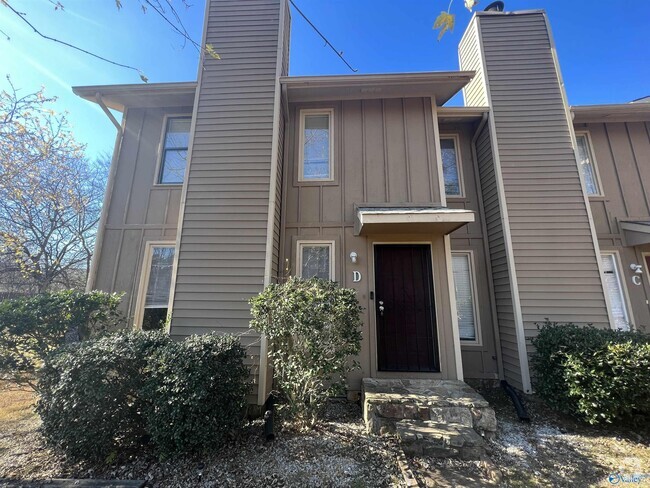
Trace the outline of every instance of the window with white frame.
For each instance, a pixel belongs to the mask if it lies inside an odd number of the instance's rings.
[[[149,245],[145,257],[142,278],[147,287],[142,289],[142,293],[139,299],[139,325],[144,330],[161,330],[167,318],[172,276],[175,246],[166,244]]]
[[[460,340],[468,342],[479,342],[478,325],[478,314],[477,310],[475,281],[472,256],[470,252],[452,252],[452,264],[456,303]]]
[[[614,323],[614,328],[622,330],[629,331],[630,327],[629,318],[624,293],[617,262],[616,254],[612,252],[609,253],[605,252],[601,254],[604,277],[604,283],[609,300],[610,310]]]
[[[332,152],[332,134],[333,110],[303,110],[301,114],[301,129],[300,168],[299,181],[331,181],[333,177]]]
[[[578,164],[585,186],[586,191],[588,196],[594,196],[601,195],[601,191],[598,178],[595,161],[591,149],[589,138],[587,133],[576,133]]]
[[[189,137],[191,122],[191,117],[167,117],[164,139],[162,145],[162,151],[158,184],[179,184],[183,183],[187,161],[187,155],[189,143]]]
[[[297,248],[298,260],[299,276],[305,279],[316,277],[327,280],[334,280],[334,241],[298,241],[298,250]]]
[[[440,141],[442,161],[444,182],[445,186],[445,192],[447,196],[462,196],[462,189],[457,146],[455,137],[441,137]]]

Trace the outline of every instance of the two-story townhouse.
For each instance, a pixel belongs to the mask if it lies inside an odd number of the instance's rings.
[[[290,19],[287,0],[208,0],[203,41],[217,46],[222,59],[201,58],[197,82],[76,87],[75,94],[122,112],[100,228],[88,288],[126,293],[122,306],[134,328],[156,328],[169,316],[172,337],[214,331],[238,334],[249,349],[251,373],[257,386],[250,403],[264,404],[272,385],[265,340],[248,329],[250,297],[288,275],[326,278],[355,289],[364,309],[361,369],[350,376],[351,393],[361,390],[361,378],[504,379],[523,391],[531,392],[529,357],[538,321],[549,320],[616,328],[641,328],[650,322],[650,257],[650,103],[573,107],[568,106],[548,20],[544,11],[475,13],[459,46],[460,72],[298,77],[288,76]],[[462,89],[466,106],[448,108],[445,103]]]

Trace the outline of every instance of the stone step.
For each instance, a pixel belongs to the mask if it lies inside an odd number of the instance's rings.
[[[466,460],[480,459],[486,452],[484,439],[471,427],[459,424],[417,420],[402,420],[395,423],[396,432],[405,453],[413,456],[456,457]]]

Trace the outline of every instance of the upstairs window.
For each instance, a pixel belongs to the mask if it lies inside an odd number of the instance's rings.
[[[300,276],[305,279],[314,278],[318,278],[326,280],[334,280],[334,266],[333,257],[334,241],[298,241],[298,264]]]
[[[588,196],[597,196],[602,194],[600,188],[595,163],[591,149],[588,135],[585,133],[578,133],[576,136],[577,144],[578,164],[585,186],[586,191]]]
[[[333,181],[332,158],[332,134],[333,110],[303,110],[301,114],[300,122],[301,126],[300,143],[300,166],[299,181]]]
[[[159,180],[158,184],[182,184],[184,180],[189,142],[189,136],[191,121],[191,117],[169,117],[167,121],[162,150]]]
[[[447,196],[462,196],[462,190],[456,138],[452,137],[442,137],[440,141],[444,181],[445,185],[445,192]]]

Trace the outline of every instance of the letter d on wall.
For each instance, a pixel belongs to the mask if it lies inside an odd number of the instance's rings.
[[[356,283],[360,282],[362,278],[361,272],[357,271],[353,271],[353,282]]]

